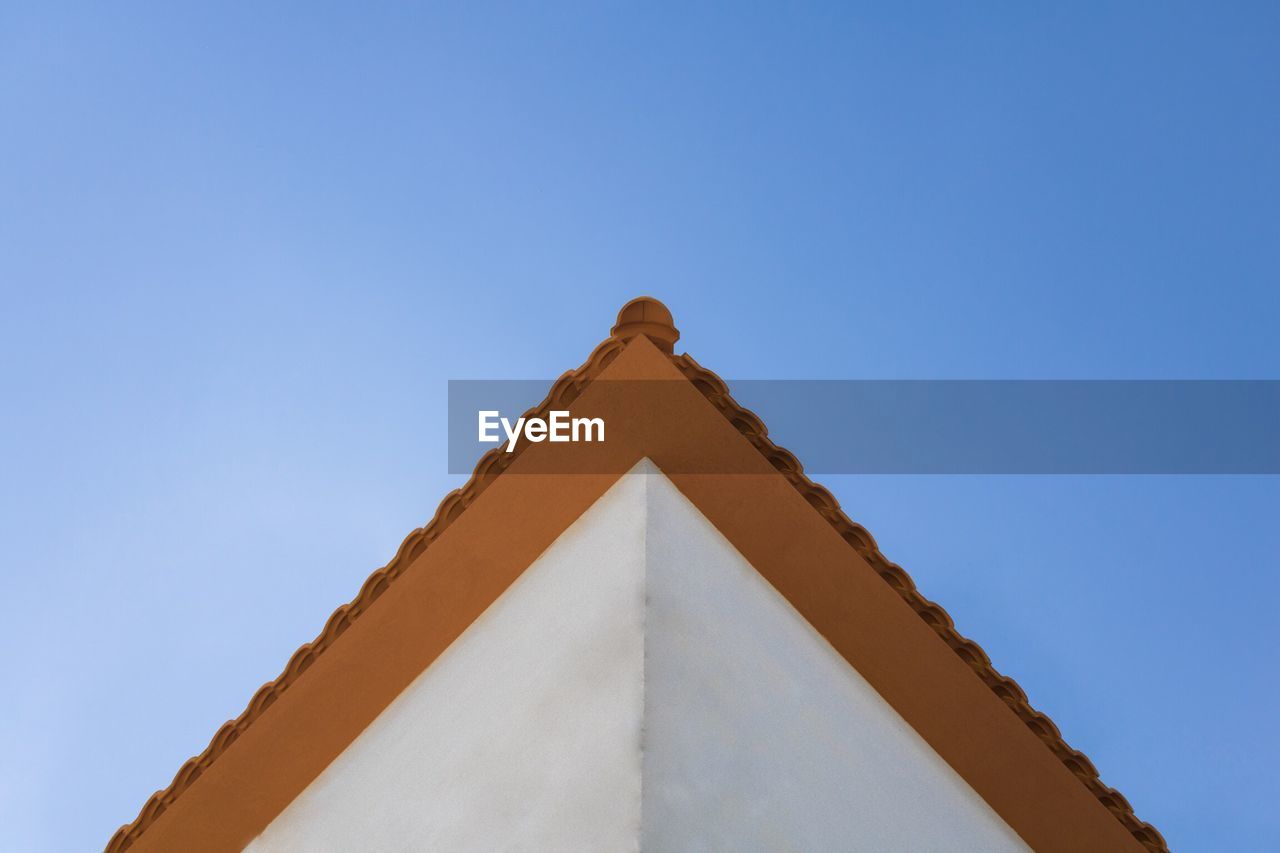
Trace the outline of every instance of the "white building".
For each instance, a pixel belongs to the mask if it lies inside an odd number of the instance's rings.
[[[431,524],[410,534],[398,553],[252,703],[112,840],[108,851],[248,851],[252,853],[574,851],[1165,851],[1164,842],[1059,734],[912,583],[764,431],[757,418],[736,406],[719,379],[673,348],[679,336],[661,303],[641,298],[625,306],[611,335],[580,369],[557,382],[540,411],[565,408],[609,423],[608,441],[596,444],[523,443],[515,453],[489,452],[466,487],[446,497]],[[648,385],[617,379],[667,379]]]

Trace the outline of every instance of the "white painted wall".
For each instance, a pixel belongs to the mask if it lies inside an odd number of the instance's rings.
[[[629,477],[619,482],[577,521],[484,614],[401,694],[246,850],[256,853],[403,853],[411,851],[473,852],[637,851],[640,820],[640,755],[643,651],[644,477]]]
[[[825,640],[792,607],[663,475],[649,477],[647,512],[647,587],[642,849],[646,851],[815,851],[1026,851],[1026,845]]]
[[[550,853],[729,851],[1026,851],[1016,835],[732,547],[667,479],[646,462],[616,485],[573,526],[246,849],[253,853],[546,851]]]

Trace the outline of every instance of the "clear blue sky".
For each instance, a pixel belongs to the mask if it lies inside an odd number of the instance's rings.
[[[1275,4],[844,4],[791,9],[608,3],[559,8],[351,6],[343,12],[310,4],[81,4],[10,2],[0,9],[0,588],[7,606],[0,628],[0,849],[28,851],[97,850],[326,620],[459,480],[444,473],[446,379],[551,377],[583,360],[627,297],[650,292],[671,305],[689,353],[726,376],[766,378],[1280,378],[1280,7]],[[1274,477],[847,477],[825,478],[847,508],[1100,768],[1178,850],[1280,850],[1277,630],[1280,482]]]

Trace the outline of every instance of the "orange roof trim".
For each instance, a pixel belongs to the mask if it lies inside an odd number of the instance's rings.
[[[1128,800],[1118,791],[1102,782],[1098,770],[1085,754],[1066,743],[1059,729],[1047,715],[1035,709],[1017,681],[1000,673],[980,645],[962,635],[945,609],[921,595],[909,573],[884,555],[867,529],[847,517],[832,494],[805,476],[802,465],[794,455],[769,440],[766,427],[756,415],[736,403],[723,380],[686,354],[674,358],[676,365],[805,498],[947,644],[1042,741],[1085,786],[1148,850],[1166,853],[1169,849],[1161,833],[1150,824],[1138,818]]]
[[[832,494],[806,477],[797,457],[772,442],[761,419],[735,402],[723,380],[687,355],[674,355],[674,345],[680,336],[666,307],[653,298],[641,297],[624,305],[610,337],[598,345],[584,364],[558,378],[544,401],[525,415],[543,417],[553,409],[566,409],[586,391],[587,387],[626,351],[633,363],[656,365],[659,358],[685,378],[763,458],[856,554],[855,560],[866,563],[1026,727],[1144,850],[1168,851],[1164,838],[1155,828],[1135,816],[1129,803],[1119,792],[1103,783],[1090,759],[1067,744],[1051,720],[1033,708],[1017,682],[998,673],[981,647],[958,632],[946,611],[920,594],[906,572],[883,555],[869,533],[844,514]],[[260,688],[240,716],[222,726],[202,753],[185,762],[168,788],[153,794],[132,823],[120,828],[107,845],[107,853],[120,853],[131,848],[165,849],[142,841],[146,832],[260,720],[266,712],[402,577],[408,567],[426,557],[427,551],[495,481],[524,455],[525,444],[509,454],[498,447],[482,455],[469,482],[443,499],[430,523],[408,535],[391,561],[370,576],[354,600],[336,610],[317,639],[299,648],[279,677]],[[1010,822],[1031,844],[1033,833],[1042,846],[1046,843],[1045,829],[1052,821],[1041,824],[1025,816],[1037,805],[1018,801],[1017,785],[996,786],[988,777],[978,791],[997,809],[1018,813]],[[466,606],[459,608],[462,619],[503,589],[503,569],[485,568],[498,574],[483,588],[443,586],[438,565],[431,585],[420,584],[414,595],[457,594]],[[555,526],[587,506],[611,481],[606,477],[577,475],[584,484],[574,490],[562,512],[544,512],[537,524]],[[672,478],[696,502],[716,503],[722,520],[736,511],[727,499],[715,497],[714,485],[697,485],[697,474]],[[953,753],[965,759],[966,751],[954,726],[932,726],[933,744],[954,764],[937,740],[949,741]],[[851,640],[832,637],[814,617],[832,618],[825,611],[819,614],[805,613],[847,659],[853,654],[846,648]],[[557,532],[539,531],[537,535],[522,530],[521,552],[511,558],[518,563],[540,539]],[[449,630],[463,630],[465,624],[441,627],[433,641],[441,648],[450,641]],[[786,595],[787,578],[775,566],[771,580]],[[300,774],[318,773],[329,760],[321,756]],[[293,794],[273,789],[274,802],[286,804]],[[1000,727],[987,725],[980,736],[998,739]],[[1099,838],[1115,832],[1095,825],[1089,838]],[[1057,849],[1072,849],[1067,839],[1053,839]],[[917,704],[912,712],[919,719],[941,712],[922,712]],[[339,739],[325,745],[331,752],[344,746]],[[203,849],[224,849],[212,841]],[[392,691],[388,681],[378,686]],[[514,500],[510,492],[500,499]],[[261,812],[252,818],[261,824]],[[985,706],[973,713],[986,714]]]
[[[389,587],[401,574],[519,455],[522,447],[510,453],[498,448],[486,452],[478,462],[469,481],[443,498],[430,522],[407,535],[391,560],[369,576],[354,599],[338,608],[329,618],[319,636],[296,651],[278,677],[259,688],[240,716],[223,724],[203,752],[184,763],[168,787],[153,794],[143,806],[137,818],[117,831],[105,849],[105,853],[118,853],[129,849],[153,822],[289,688],[333,642],[345,632]],[[584,384],[596,376],[622,349],[622,340],[611,337],[600,344],[579,368],[568,371],[558,379],[543,402],[526,414],[542,416],[554,408],[568,406]]]

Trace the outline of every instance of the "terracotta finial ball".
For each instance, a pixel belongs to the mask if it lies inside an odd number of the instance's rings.
[[[663,351],[669,354],[674,353],[674,344],[679,338],[679,333],[674,324],[672,314],[662,302],[651,297],[643,296],[627,302],[619,312],[617,322],[611,331],[614,336],[625,341],[639,334],[645,335]]]

